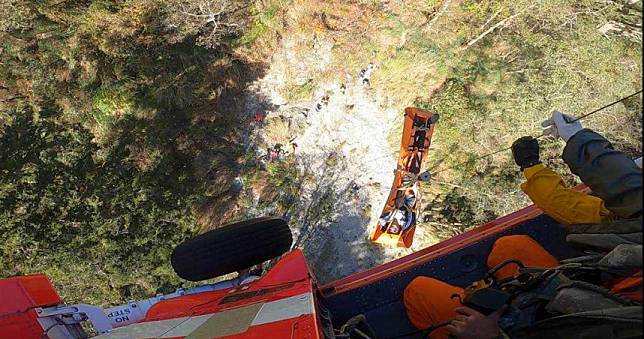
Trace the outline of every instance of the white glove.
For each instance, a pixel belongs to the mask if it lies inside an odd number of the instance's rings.
[[[569,115],[561,113],[562,112],[554,111],[551,118],[542,122],[542,126],[545,128],[543,132],[543,136],[550,136],[554,138],[561,138],[566,142],[573,136],[578,132],[583,129],[582,124],[578,121],[571,122],[576,118]]]

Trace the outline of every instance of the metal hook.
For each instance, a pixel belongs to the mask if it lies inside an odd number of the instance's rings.
[[[463,301],[461,295],[455,293],[450,296],[450,299],[458,299],[461,304],[463,304]]]

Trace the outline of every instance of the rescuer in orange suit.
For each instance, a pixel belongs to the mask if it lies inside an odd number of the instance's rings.
[[[548,215],[567,227],[569,232],[568,243],[593,244],[608,253],[615,245],[601,246],[617,238],[638,248],[641,257],[642,172],[632,160],[622,153],[614,150],[611,144],[597,133],[583,128],[579,122],[564,114],[555,111],[551,119],[544,121],[544,134],[567,141],[562,157],[575,174],[592,189],[595,196],[584,194],[565,187],[562,178],[539,162],[539,143],[532,137],[519,138],[512,146],[513,155],[527,180],[520,188]],[[420,329],[438,327],[429,333],[430,338],[445,338],[449,335],[459,338],[502,338],[507,336],[499,329],[498,321],[506,308],[501,309],[487,316],[463,306],[458,298],[450,298],[455,294],[463,296],[464,289],[429,277],[417,277],[404,290],[404,302],[409,319],[414,326]],[[508,259],[520,260],[526,267],[552,268],[559,265],[559,261],[528,235],[513,235],[500,238],[495,242],[486,262],[490,269]],[[635,301],[642,301],[642,275],[640,258],[639,271],[630,276],[607,283],[611,291]],[[498,280],[518,274],[518,266],[511,264],[493,274]],[[616,219],[627,220],[616,226],[610,222]],[[605,243],[604,236],[613,237]],[[446,326],[436,327],[447,322]]]

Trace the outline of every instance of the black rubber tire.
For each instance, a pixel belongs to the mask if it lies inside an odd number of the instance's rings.
[[[281,255],[290,250],[293,241],[293,237],[287,222],[279,218],[262,217],[231,224],[204,233],[184,242],[175,248],[171,256],[171,264],[174,270],[181,278],[192,281],[201,281],[248,268]]]

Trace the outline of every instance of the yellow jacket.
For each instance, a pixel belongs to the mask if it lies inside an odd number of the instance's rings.
[[[525,183],[521,184],[521,188],[544,213],[563,224],[599,223],[605,219],[610,213],[604,206],[604,201],[600,198],[575,191],[565,186],[562,179],[558,174],[541,164],[526,168],[523,172],[527,180]]]

